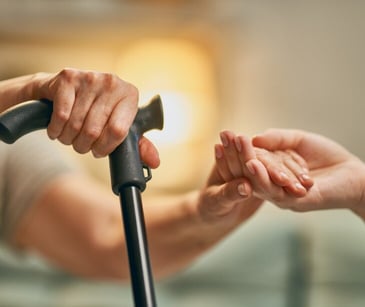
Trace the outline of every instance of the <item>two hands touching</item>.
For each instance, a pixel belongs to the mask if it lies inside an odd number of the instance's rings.
[[[243,136],[238,136],[231,132],[225,131],[221,133],[222,144],[215,145],[216,165],[211,176],[211,181],[220,182],[236,183],[239,192],[244,196],[241,202],[250,202],[252,198],[256,198],[269,201],[281,208],[302,212],[317,210],[343,208],[349,209],[364,218],[364,202],[365,166],[363,162],[340,145],[333,141],[320,135],[299,130],[279,129],[271,129],[251,139]]]
[[[150,246],[155,272],[159,275],[168,275],[182,268],[249,218],[267,200],[282,208],[301,211],[336,208],[347,208],[364,218],[365,164],[337,143],[322,136],[304,131],[273,129],[251,139],[226,131],[221,133],[221,143],[215,146],[216,161],[205,185],[202,189],[162,200],[158,199],[155,204],[145,206],[146,224],[150,239]],[[56,178],[38,192],[41,197],[37,197],[14,229],[13,245],[36,249],[55,262],[73,272],[89,276],[127,278],[127,266],[121,267],[120,251],[125,249],[125,242],[121,229],[119,205],[108,189],[81,174],[70,174]],[[50,137],[73,147],[79,153],[92,152],[95,157],[106,156],[116,148],[126,137],[138,109],[138,89],[113,74],[71,69],[65,69],[55,74],[41,73],[0,81],[0,111],[25,101],[45,98],[53,101],[54,111],[47,132]],[[158,152],[151,142],[142,137],[139,146],[142,161],[154,169],[159,165]],[[73,219],[81,213],[89,212],[81,221]],[[108,235],[101,240],[95,231]],[[59,229],[69,229],[71,236]],[[53,243],[62,241],[63,245]]]
[[[221,188],[229,189],[232,180],[242,181],[238,186],[241,199],[252,195],[256,198],[269,200],[280,207],[301,211],[335,208],[349,208],[358,213],[362,211],[365,170],[363,162],[335,142],[317,134],[296,130],[288,130],[272,129],[250,140],[227,131],[221,134],[222,144],[215,146],[216,165],[207,182],[207,187],[223,184]],[[0,111],[25,101],[45,98],[53,101],[54,110],[47,131],[50,139],[57,139],[64,144],[71,145],[79,153],[92,152],[95,157],[103,157],[112,152],[126,137],[138,109],[138,91],[135,86],[121,79],[115,74],[66,68],[57,73],[41,73],[0,81],[0,97],[4,98],[0,106]],[[139,140],[141,159],[152,168],[157,168],[160,162],[157,150],[149,140],[143,137]]]
[[[250,139],[241,135],[237,135],[229,131],[225,131],[220,134],[221,144],[215,144],[215,164],[208,179],[206,186],[202,191],[199,209],[202,216],[213,221],[219,220],[223,223],[236,225],[246,220],[267,200],[281,205],[283,201],[295,200],[304,197],[314,184],[309,174],[307,163],[298,153],[290,149],[270,151],[259,147],[254,147]]]

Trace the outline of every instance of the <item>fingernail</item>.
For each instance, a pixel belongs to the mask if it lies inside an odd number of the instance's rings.
[[[219,146],[215,146],[215,155],[217,159],[221,159],[223,157],[223,153],[220,147]]]
[[[303,180],[306,181],[311,180],[310,176],[306,174],[305,175],[304,173],[300,175]]]
[[[240,140],[238,137],[235,137],[234,142],[235,142],[235,146],[238,152],[241,152],[242,150],[242,148]]]
[[[305,190],[306,192],[306,190],[298,181],[296,184],[295,182],[295,187],[301,190]]]
[[[280,172],[280,177],[281,175],[282,179],[288,179],[289,178],[287,174],[284,172]]]
[[[247,190],[245,185],[246,184],[242,183],[238,185],[238,192],[241,196],[246,197],[248,196]]]
[[[221,133],[220,136],[222,143],[224,147],[228,147],[229,143],[227,138],[225,134],[223,133]]]
[[[104,157],[100,154],[95,152],[92,152],[92,153],[95,158],[99,158]]]
[[[246,166],[249,172],[253,175],[255,175],[256,172],[254,167],[252,163],[251,164],[249,160],[246,164]]]

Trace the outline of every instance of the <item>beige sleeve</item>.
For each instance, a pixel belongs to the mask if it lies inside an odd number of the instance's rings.
[[[41,192],[44,185],[51,180],[62,174],[75,171],[78,169],[75,163],[54,142],[49,139],[44,131],[38,131],[29,134],[16,141],[14,144],[0,144],[0,170],[1,174],[0,183],[1,192],[0,209],[0,236],[6,240],[11,234],[19,219],[31,205],[37,194]]]

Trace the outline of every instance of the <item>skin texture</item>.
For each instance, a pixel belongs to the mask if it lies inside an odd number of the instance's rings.
[[[297,180],[291,180],[295,187],[284,187],[288,193],[284,193],[278,189],[266,198],[281,208],[301,212],[329,209],[343,208],[350,209],[364,219],[364,207],[365,167],[363,162],[340,145],[332,140],[317,134],[299,130],[281,129],[272,129],[254,137],[252,141],[245,137],[242,139],[258,148],[279,156],[280,163],[284,163],[282,170],[288,169],[296,176]],[[241,175],[240,170],[252,180],[245,169],[253,163],[244,159],[250,154],[242,154],[236,147],[223,147],[223,152],[226,158],[222,164],[229,165],[221,167],[234,178]],[[299,183],[306,188],[308,192],[298,197],[291,197]],[[271,166],[267,164],[267,158],[262,158],[262,162],[267,168],[273,182],[279,183],[275,180],[276,175],[272,173]],[[260,176],[259,167],[254,164],[250,166],[254,171],[253,177]],[[231,139],[240,137],[228,132]],[[285,158],[285,155],[291,156],[292,160]]]
[[[254,148],[249,138],[241,135],[236,135],[230,131],[223,131],[220,135],[222,143],[215,146],[216,156],[216,162],[221,176],[226,180],[243,177],[248,178],[254,187],[254,193],[257,197],[270,200],[288,196],[301,197],[306,195],[308,189],[314,184],[310,177],[309,177],[305,160],[292,150],[271,152],[264,149]]]
[[[123,234],[119,200],[111,193],[110,188],[83,174],[73,173],[55,178],[44,186],[19,222],[10,241],[11,245],[20,250],[35,250],[57,266],[72,273],[90,278],[128,280],[129,276],[125,239]],[[201,255],[227,236],[230,232],[244,224],[261,206],[263,200],[253,195],[253,187],[265,184],[260,177],[253,177],[252,184],[246,177],[234,178],[222,178],[217,162],[213,167],[205,185],[201,189],[185,194],[146,200],[143,204],[154,276],[161,278],[175,273],[183,269]],[[279,186],[275,184],[270,184],[259,193],[264,197],[275,191]],[[263,154],[273,169],[283,171],[282,166],[274,160]],[[262,163],[258,159],[257,162],[262,168],[263,178],[267,178],[268,174]],[[286,178],[281,184],[292,184]]]
[[[204,186],[199,190],[181,195],[148,200],[144,205],[146,223],[154,275],[160,277],[170,275],[182,269],[249,219],[258,209],[265,199],[278,195],[284,197],[289,193],[291,198],[302,197],[308,192],[304,184],[297,186],[299,170],[304,169],[303,162],[292,155],[287,156],[278,150],[273,153],[263,150],[253,150],[252,144],[242,139],[235,145],[248,155],[243,159],[248,166],[232,176],[228,173],[230,162],[234,158],[231,141],[222,147],[216,146],[216,162]],[[8,239],[10,245],[19,250],[33,250],[42,255],[55,265],[72,273],[90,278],[128,280],[129,276],[125,240],[123,233],[119,201],[109,189],[89,176],[79,173],[58,175],[42,187],[16,225],[12,236]],[[138,92],[136,88],[112,74],[70,69],[65,69],[55,74],[38,73],[0,82],[0,101],[4,102],[0,107],[1,111],[28,100],[46,98],[54,102],[54,111],[48,131],[49,136],[65,144],[72,145],[77,152],[84,153],[90,151],[97,157],[107,155],[124,139],[137,111]],[[139,145],[142,160],[151,167],[157,167],[159,163],[158,152],[151,142],[142,137]],[[219,155],[227,149],[228,164],[224,164],[224,155]],[[283,156],[290,161],[291,167],[283,163]]]
[[[3,111],[12,106],[27,101],[45,98],[53,101],[53,111],[50,123],[47,129],[48,134],[51,139],[57,139],[65,145],[72,145],[75,151],[82,154],[90,151],[97,158],[106,156],[114,150],[125,138],[133,121],[138,109],[138,91],[136,87],[120,78],[114,74],[66,68],[55,74],[47,73],[38,73],[2,81],[0,81],[0,96],[1,100],[0,111]],[[159,165],[158,153],[154,146],[145,138],[141,139],[141,157],[145,163],[154,168]]]
[[[307,211],[327,209],[344,208],[350,209],[364,218],[364,205],[365,167],[362,161],[343,147],[334,141],[318,134],[297,130],[272,129],[252,139],[254,145],[271,151],[280,150],[295,150],[307,163],[309,172],[315,183],[305,197],[299,199],[291,200],[285,198],[278,200],[277,205],[284,208],[288,208],[297,211]]]

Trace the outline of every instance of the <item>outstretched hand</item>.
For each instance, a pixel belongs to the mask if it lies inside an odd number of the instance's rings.
[[[314,181],[314,185],[304,197],[295,199],[285,197],[273,200],[277,205],[283,208],[288,208],[297,211],[307,211],[323,209],[342,208],[349,208],[355,211],[362,210],[365,178],[365,167],[362,161],[335,142],[323,136],[316,134],[298,130],[271,129],[266,132],[253,138],[253,145],[270,151],[285,150],[292,150],[299,154],[307,163],[310,175]]]

